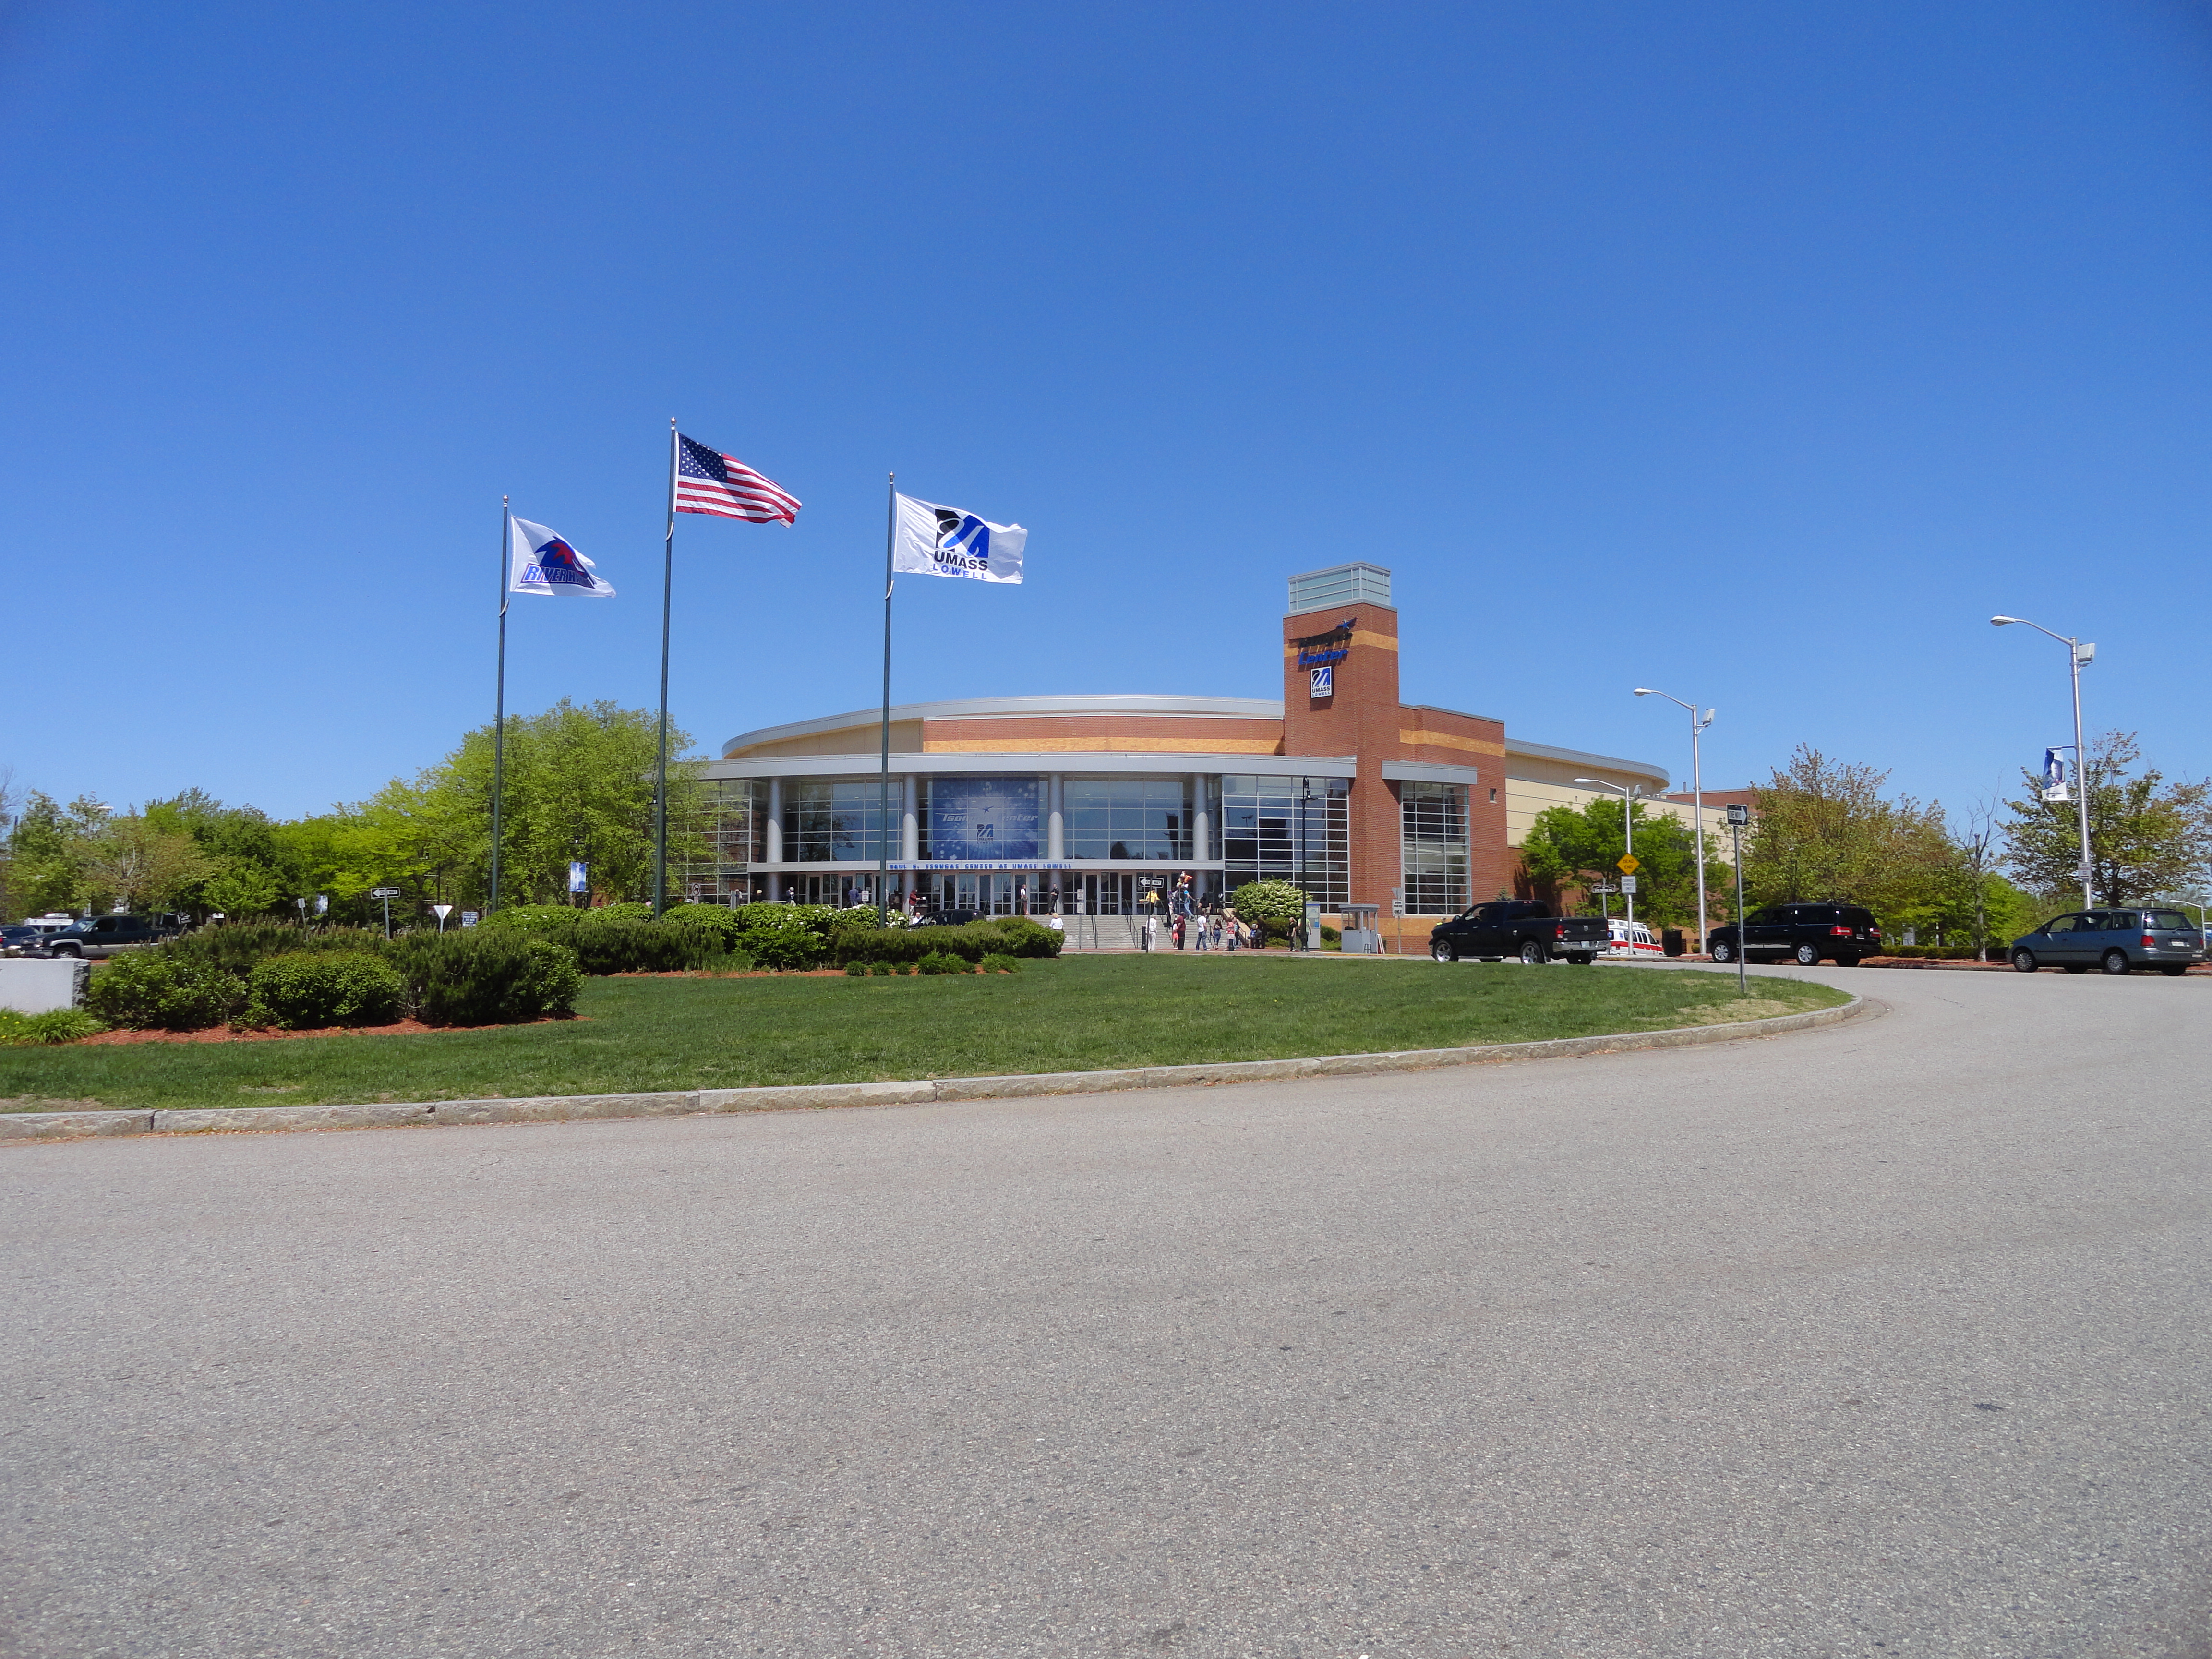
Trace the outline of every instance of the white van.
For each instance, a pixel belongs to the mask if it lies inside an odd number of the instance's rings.
[[[1609,944],[1603,954],[1604,959],[1663,960],[1663,949],[1646,925],[1640,923],[1632,924],[1621,919],[1608,919]]]

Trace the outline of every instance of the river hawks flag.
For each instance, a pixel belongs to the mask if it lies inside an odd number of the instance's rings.
[[[1018,584],[1022,581],[1022,562],[1027,532],[1024,526],[992,524],[970,513],[898,495],[896,501],[896,529],[892,564],[895,571]]]
[[[512,555],[508,592],[550,596],[615,597],[615,590],[605,578],[596,574],[596,567],[550,528],[516,518],[512,520]]]

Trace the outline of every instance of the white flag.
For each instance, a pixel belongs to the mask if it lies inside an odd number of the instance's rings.
[[[897,495],[893,563],[894,571],[1018,584],[1022,581],[1022,562],[1027,532],[1024,526],[992,524],[969,513]]]
[[[513,529],[509,592],[550,596],[615,597],[615,591],[604,577],[596,574],[596,566],[548,527],[516,518],[512,520]]]

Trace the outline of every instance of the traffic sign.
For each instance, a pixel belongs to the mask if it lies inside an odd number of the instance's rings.
[[[1640,861],[1631,854],[1627,854],[1617,861],[1616,866],[1625,875],[1632,876],[1640,866]]]
[[[400,889],[387,887],[380,887],[371,890],[370,896],[380,899],[386,899],[400,896]]]
[[[1637,878],[1632,875],[1624,875],[1620,884],[1621,892],[1629,896],[1634,896],[1637,892]]]

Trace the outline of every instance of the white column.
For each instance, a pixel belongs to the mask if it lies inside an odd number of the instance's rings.
[[[1064,774],[1052,774],[1048,778],[1048,816],[1047,859],[1058,862],[1065,859],[1064,805]]]
[[[1194,862],[1204,862],[1209,858],[1210,817],[1206,810],[1206,778],[1205,775],[1194,775],[1192,778],[1193,800],[1193,859]]]
[[[783,863],[782,826],[782,781],[781,778],[770,778],[769,787],[769,803],[766,831],[766,862],[772,866]],[[772,902],[784,895],[783,876],[772,869],[769,878],[769,898]]]
[[[901,830],[901,859],[911,862],[919,860],[919,780],[916,775],[908,774],[903,776]],[[913,888],[909,880],[908,891]]]

